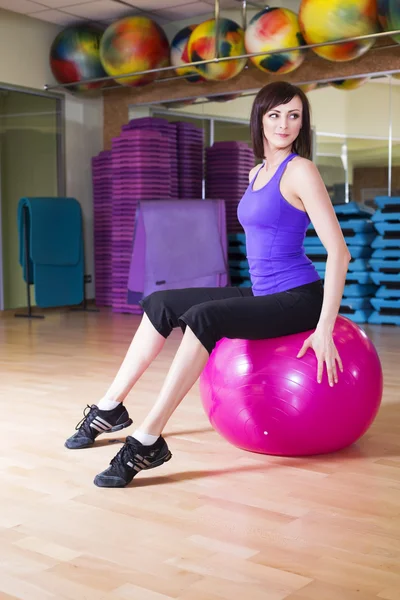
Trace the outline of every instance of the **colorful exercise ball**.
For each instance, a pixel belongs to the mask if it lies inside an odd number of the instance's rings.
[[[202,23],[195,28],[190,36],[188,44],[188,54],[190,62],[194,62],[214,59],[216,52],[216,23],[215,19],[210,19]],[[239,56],[245,54],[244,38],[244,30],[235,22],[226,18],[220,18],[218,21],[218,59]],[[247,60],[246,58],[239,58],[226,61],[213,62],[196,66],[196,70],[204,79],[214,81],[228,80],[238,75],[245,67]]]
[[[283,8],[271,8],[267,7],[255,15],[250,21],[245,33],[245,47],[247,53],[257,53],[263,51],[270,51],[301,46],[304,42],[300,29],[297,15],[293,11]],[[305,53],[299,49],[280,53],[255,56],[249,58],[259,69],[265,72],[276,74],[284,74],[292,72],[301,65],[305,57]]]
[[[310,82],[312,83],[302,84],[298,86],[298,87],[306,94],[316,89],[318,84],[315,82]]]
[[[235,446],[248,451],[272,455],[289,456],[316,455],[340,450],[356,442],[371,426],[378,412],[381,402],[383,387],[382,367],[375,347],[364,331],[352,321],[339,315],[334,326],[333,337],[343,363],[343,371],[338,373],[338,383],[329,386],[325,369],[322,383],[317,383],[317,360],[314,351],[309,349],[302,359],[296,356],[311,331],[271,339],[257,340],[230,339],[224,338],[217,343],[200,378],[200,391],[202,404],[212,426],[222,437]]]
[[[193,83],[203,81],[205,81],[193,67],[185,67],[184,65],[190,62],[188,52],[188,42],[191,34],[197,25],[188,25],[188,26],[179,31],[173,39],[171,43],[170,61],[172,66],[176,67],[175,70],[178,75],[186,77],[187,81]]]
[[[104,86],[106,82],[85,83],[85,80],[107,77],[107,74],[103,68],[100,58],[100,43],[104,30],[93,25],[83,24],[82,25],[72,26],[65,29],[58,34],[51,45],[50,54],[50,64],[51,70],[57,82],[61,84],[73,83],[77,81],[77,85],[68,87],[69,90],[78,92],[98,89]]]
[[[190,98],[188,99],[180,100],[178,101],[164,102],[163,101],[162,106],[168,109],[174,109],[181,108],[192,105],[196,102],[196,98]]]
[[[337,89],[348,91],[354,90],[359,88],[367,82],[369,78],[365,77],[363,78],[343,79],[331,81],[329,85]]]
[[[299,22],[301,31],[307,44],[321,43],[358,36],[373,34],[379,31],[376,0],[302,0],[299,12]],[[374,37],[367,40],[351,41],[338,44],[317,47],[312,49],[316,54],[330,61],[348,61],[358,58],[370,49],[375,41]]]
[[[400,30],[400,4],[399,0],[377,0],[378,10],[378,15],[379,21],[384,31]],[[400,34],[391,36],[393,40],[400,44]]]
[[[101,41],[100,50],[100,57],[103,65],[108,74],[113,77],[143,71],[157,69],[168,66],[170,51],[168,39],[160,26],[148,17],[142,16],[125,17],[110,25],[105,31]],[[136,75],[118,78],[118,83],[129,86],[137,86],[152,82],[160,76],[160,71],[143,75]]]
[[[220,94],[207,97],[210,102],[216,101],[214,102],[219,102],[223,103],[224,102],[228,102],[239,98],[243,95],[240,91],[239,93],[231,94]]]

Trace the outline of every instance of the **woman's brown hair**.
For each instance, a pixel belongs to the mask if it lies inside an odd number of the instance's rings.
[[[257,159],[264,160],[264,146],[263,141],[264,137],[262,120],[265,114],[272,109],[279,105],[288,103],[297,95],[300,99],[303,107],[302,118],[302,127],[297,138],[293,144],[292,150],[300,156],[305,158],[310,159],[312,155],[312,138],[311,129],[310,106],[306,95],[300,88],[284,81],[278,81],[265,85],[257,94],[253,103],[250,122],[253,151]]]

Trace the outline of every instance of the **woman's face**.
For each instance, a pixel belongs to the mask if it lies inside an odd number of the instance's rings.
[[[283,149],[292,145],[298,136],[302,125],[302,101],[298,96],[294,96],[290,102],[276,106],[265,113],[262,119],[264,139],[264,144],[267,143],[270,148]]]

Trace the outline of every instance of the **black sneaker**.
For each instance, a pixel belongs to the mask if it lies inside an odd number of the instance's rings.
[[[164,439],[160,436],[154,444],[150,445],[144,445],[134,438],[130,436],[128,436],[124,445],[114,458],[112,459],[109,467],[104,471],[96,476],[94,480],[95,485],[99,487],[124,487],[132,481],[133,477],[142,470],[154,468],[170,460],[172,455]]]
[[[77,449],[86,448],[92,446],[97,436],[103,433],[109,433],[118,431],[131,425],[132,421],[124,405],[121,403],[114,409],[106,411],[102,411],[95,405],[87,406],[84,411],[84,417],[76,426],[76,433],[66,440],[65,446],[70,449]]]

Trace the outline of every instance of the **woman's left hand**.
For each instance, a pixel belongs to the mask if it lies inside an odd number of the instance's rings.
[[[298,359],[304,356],[308,348],[312,348],[316,355],[318,363],[317,374],[318,383],[321,383],[322,379],[324,364],[325,362],[328,377],[329,385],[333,387],[333,384],[338,382],[337,363],[341,372],[343,372],[343,367],[342,362],[336,347],[331,333],[316,329],[305,341],[297,356]]]

